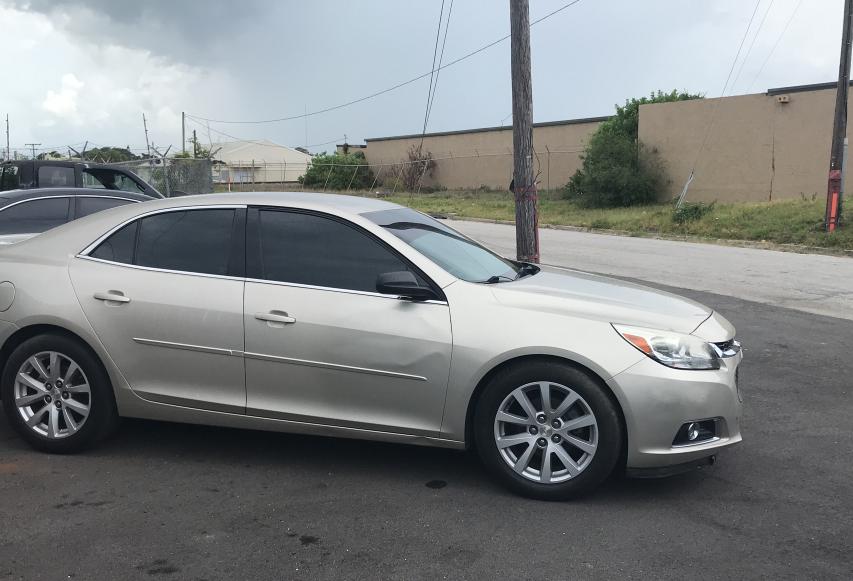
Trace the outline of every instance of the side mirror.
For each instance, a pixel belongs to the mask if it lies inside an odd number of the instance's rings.
[[[408,271],[381,273],[377,278],[376,286],[377,292],[383,294],[396,295],[402,298],[418,301],[424,301],[438,298],[435,292],[429,287],[420,285],[413,273]]]

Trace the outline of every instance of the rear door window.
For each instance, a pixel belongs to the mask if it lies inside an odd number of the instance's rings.
[[[133,202],[128,200],[106,197],[77,197],[77,207],[76,218],[81,218],[85,216],[115,207],[126,205]]]
[[[210,209],[167,212],[142,218],[115,232],[89,254],[94,258],[167,270],[202,274],[227,275],[235,263],[235,256],[243,254],[243,250],[235,251],[234,239],[241,242],[242,238],[234,238],[235,228],[238,224],[237,215],[233,209]]]
[[[75,172],[73,167],[66,167],[45,165],[38,168],[38,185],[43,188],[62,187],[75,187]]]
[[[17,203],[0,210],[0,234],[11,234],[40,233],[65,223],[69,220],[70,199],[66,197],[54,197]]]

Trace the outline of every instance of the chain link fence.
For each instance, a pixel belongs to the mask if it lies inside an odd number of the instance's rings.
[[[213,162],[208,159],[191,159],[156,158],[145,160],[138,160],[114,163],[110,165],[129,169],[150,184],[166,197],[211,193],[213,192]]]

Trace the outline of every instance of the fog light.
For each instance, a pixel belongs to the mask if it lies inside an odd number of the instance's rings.
[[[687,446],[704,443],[715,440],[720,437],[718,419],[708,419],[687,422],[682,425],[677,432],[673,440],[673,446]]]
[[[690,423],[687,427],[686,432],[687,440],[692,442],[696,440],[699,436],[700,432],[699,427],[696,423]]]

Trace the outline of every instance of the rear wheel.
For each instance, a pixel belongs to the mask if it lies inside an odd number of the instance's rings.
[[[598,382],[583,371],[565,364],[549,361],[530,361],[508,368],[494,377],[486,387],[475,411],[475,435],[478,452],[487,469],[510,489],[525,496],[548,500],[568,499],[589,492],[605,480],[612,471],[619,457],[622,439],[622,426],[616,407]]]
[[[52,453],[70,453],[89,446],[108,434],[117,423],[117,416],[110,383],[101,365],[89,350],[74,340],[60,335],[42,335],[27,340],[15,349],[7,361],[0,383],[0,394],[6,414],[13,428],[34,447]]]

